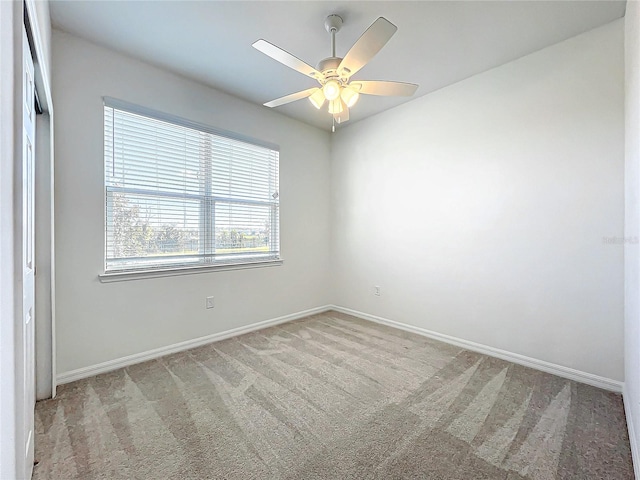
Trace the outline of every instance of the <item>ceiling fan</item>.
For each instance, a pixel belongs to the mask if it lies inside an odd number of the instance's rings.
[[[253,43],[253,47],[286,66],[317,80],[321,86],[294,93],[265,103],[266,107],[276,107],[308,97],[310,101],[318,110],[328,101],[328,111],[333,117],[333,129],[335,132],[335,122],[342,123],[349,119],[349,108],[353,107],[361,94],[384,96],[412,96],[419,86],[415,84],[389,81],[375,81],[351,80],[351,78],[375,56],[397,31],[397,27],[383,17],[379,17],[360,37],[343,58],[336,57],[335,36],[343,24],[342,18],[336,14],[326,17],[325,28],[331,36],[331,56],[321,60],[315,68],[282,49],[262,39]]]

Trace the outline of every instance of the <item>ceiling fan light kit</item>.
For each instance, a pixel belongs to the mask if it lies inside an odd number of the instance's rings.
[[[306,97],[316,109],[320,109],[328,102],[327,110],[333,117],[333,131],[336,123],[343,123],[349,119],[349,109],[355,105],[361,94],[384,96],[412,96],[419,86],[415,84],[385,81],[351,81],[351,77],[367,64],[390,39],[398,28],[383,17],[379,17],[361,36],[343,58],[336,57],[335,36],[344,23],[341,17],[335,14],[327,16],[324,27],[331,36],[331,56],[321,60],[316,69],[291,54],[262,39],[255,42],[253,47],[281,63],[297,71],[318,81],[320,86],[285,96],[263,104],[271,108],[283,105]]]
[[[315,92],[311,95],[308,97],[313,106],[318,109],[322,108],[322,107],[326,101],[326,98],[322,90],[323,89],[317,88]]]
[[[329,103],[329,107],[328,109],[329,113],[334,114],[339,114],[339,113],[343,112],[344,108],[343,104],[341,100],[331,100]]]
[[[342,100],[344,101],[349,108],[353,107],[359,98],[359,94],[352,86],[347,86],[342,90],[341,95]]]

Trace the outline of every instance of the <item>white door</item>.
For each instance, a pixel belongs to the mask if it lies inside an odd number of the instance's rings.
[[[23,28],[23,145],[22,168],[22,238],[23,304],[22,308],[23,320],[24,384],[24,446],[25,478],[30,479],[33,470],[34,450],[35,371],[35,357],[34,284],[35,269],[34,264],[34,167],[35,121],[35,102],[34,66],[26,33]]]

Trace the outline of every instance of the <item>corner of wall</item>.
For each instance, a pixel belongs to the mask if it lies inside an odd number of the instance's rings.
[[[634,470],[635,478],[640,480],[640,453],[638,449],[638,443],[634,425],[633,413],[631,406],[631,400],[628,396],[628,394],[625,383],[623,386],[623,400],[625,415],[626,419],[631,451]]]
[[[640,126],[640,3],[636,1],[627,2],[624,23],[625,59],[625,230],[625,238],[638,238],[640,227],[640,137],[638,133]],[[638,423],[640,418],[640,258],[637,243],[625,242],[624,274],[625,290],[625,342],[624,346],[625,360],[625,386],[623,394],[627,424],[636,478],[640,478],[640,429]]]

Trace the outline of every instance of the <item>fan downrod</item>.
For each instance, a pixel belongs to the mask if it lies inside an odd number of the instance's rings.
[[[331,36],[331,56],[320,61],[317,66],[317,70],[321,72],[325,75],[325,78],[330,77],[337,77],[337,69],[343,59],[336,56],[335,37],[336,33],[340,30],[343,24],[343,18],[336,14],[332,14],[327,17],[324,24],[327,31]]]

